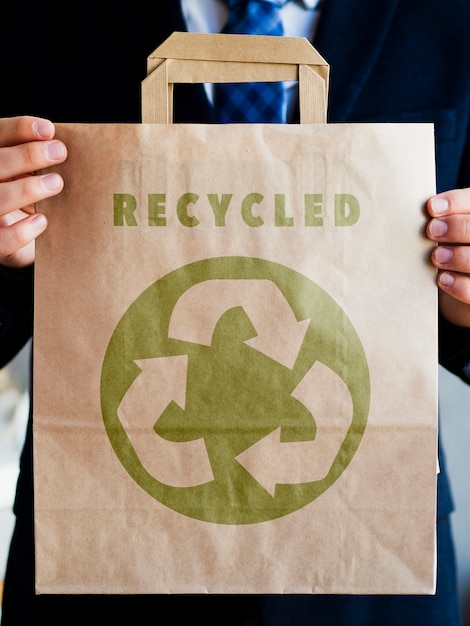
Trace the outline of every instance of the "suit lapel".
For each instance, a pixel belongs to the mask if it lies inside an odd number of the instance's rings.
[[[399,0],[326,0],[322,13],[314,43],[318,51],[330,65],[330,81],[328,116],[330,121],[343,121],[349,118],[355,102],[367,79],[377,59],[386,37]]]

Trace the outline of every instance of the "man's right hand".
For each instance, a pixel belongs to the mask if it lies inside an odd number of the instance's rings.
[[[55,127],[49,120],[28,116],[20,116],[8,118],[0,118],[0,264],[12,268],[22,268],[34,262],[35,239],[47,228],[46,216],[34,212],[34,206],[36,202],[59,193],[63,187],[63,179],[56,173],[50,172],[35,176],[34,172],[63,162],[67,157],[67,149],[63,143],[54,139]]]

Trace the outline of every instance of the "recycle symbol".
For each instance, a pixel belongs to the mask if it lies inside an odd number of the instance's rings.
[[[101,383],[101,406],[105,427],[113,449],[127,472],[142,489],[168,508],[195,519],[221,524],[248,524],[273,520],[301,509],[325,492],[344,472],[358,448],[367,422],[370,400],[370,380],[366,357],[359,336],[341,307],[327,292],[301,273],[278,263],[254,257],[228,256],[202,260],[180,267],[157,280],[128,307],[111,336],[102,366]]]

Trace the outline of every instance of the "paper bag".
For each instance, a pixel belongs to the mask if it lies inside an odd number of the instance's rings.
[[[306,40],[176,34],[152,55],[143,89],[144,124],[57,124],[57,136],[69,146],[68,161],[58,168],[65,180],[64,193],[39,204],[50,224],[37,243],[34,360],[34,435],[36,582],[38,593],[192,594],[196,593],[433,594],[435,583],[435,535],[437,408],[437,294],[425,227],[424,201],[435,192],[433,127],[425,124],[324,124],[325,119],[328,67]],[[179,81],[226,80],[300,78],[301,125],[202,125],[155,123],[171,121],[171,84]]]

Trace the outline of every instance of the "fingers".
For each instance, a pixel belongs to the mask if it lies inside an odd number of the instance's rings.
[[[51,140],[49,141],[37,141],[20,144],[13,146],[0,148],[0,180],[6,180],[42,169],[61,162],[66,158],[66,149],[64,144],[57,140]]]
[[[444,242],[466,244],[470,244],[470,189],[450,191],[445,197],[436,196],[428,201],[428,211],[433,219],[430,220],[427,230],[430,238],[439,242]]]
[[[438,194],[428,201],[428,210],[431,216],[439,216],[447,214],[470,213],[470,188],[464,188],[462,189],[456,189]]]
[[[63,162],[67,157],[67,150],[64,144],[54,138],[56,128],[49,120],[28,116],[21,116],[10,118],[0,118],[0,264],[16,267],[21,267],[34,261],[34,240],[46,228],[47,222],[44,216],[34,215],[34,205],[45,198],[58,194],[62,189],[64,184],[61,176],[48,168]]]
[[[41,234],[47,226],[47,221],[45,216],[41,214],[33,214],[17,221],[3,220],[7,225],[0,225],[0,265],[12,267],[23,267],[30,264],[34,261],[34,244],[35,238]]]
[[[28,116],[9,118],[0,118],[0,183],[9,181],[13,179],[62,162],[66,159],[67,151],[63,143],[54,139],[55,127],[49,120]]]
[[[433,252],[433,258],[439,268],[446,270],[451,270],[457,272],[467,273],[470,267],[470,248],[467,246],[451,246],[439,245]]]
[[[63,180],[59,174],[52,172],[44,174],[32,176],[28,175],[8,182],[0,182],[0,216],[4,216],[18,209],[22,209],[26,212],[32,212],[34,204],[45,198],[55,195],[61,191],[63,187]]]
[[[7,182],[15,178],[55,165],[64,161],[67,155],[66,147],[62,142],[53,139],[45,141],[34,141],[6,147],[0,148],[0,183],[4,181]]]
[[[0,147],[5,147],[17,145],[23,143],[39,140],[44,140],[53,139],[55,132],[55,127],[51,121],[41,118],[29,116],[19,116],[11,118],[0,118]]]
[[[470,304],[470,279],[469,275],[470,271],[470,256],[466,248],[462,246],[458,247],[443,247],[439,246],[433,251],[432,258],[432,262],[439,270],[437,279],[439,287],[459,301]]]
[[[470,189],[459,189],[439,194],[430,199],[426,205],[431,218],[427,226],[428,237],[439,244],[433,251],[431,258],[432,262],[438,270],[437,282],[442,291],[454,298],[445,300],[448,317],[455,321],[467,324],[470,319],[470,306],[466,312],[461,304],[470,305],[470,193]],[[452,308],[458,311],[458,315],[454,312]]]

